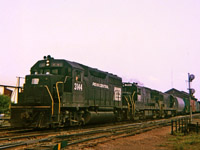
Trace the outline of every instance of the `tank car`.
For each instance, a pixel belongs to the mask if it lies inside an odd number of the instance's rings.
[[[175,97],[175,101],[176,99],[175,104],[175,108],[177,109],[177,113],[179,114],[183,114],[186,112],[184,110],[186,105],[185,104],[185,103],[183,99],[178,97]]]
[[[119,77],[110,73],[101,71],[78,63],[69,61],[62,59],[55,59],[50,56],[46,56],[43,60],[38,61],[35,65],[33,65],[30,71],[30,75],[26,75],[24,88],[18,97],[18,103],[11,106],[11,126],[16,127],[40,127],[59,126],[78,125],[90,123],[96,123],[106,121],[119,120],[123,114],[122,97],[122,79]]]

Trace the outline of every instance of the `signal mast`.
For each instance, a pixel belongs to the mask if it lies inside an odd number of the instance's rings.
[[[196,77],[192,74],[188,73],[188,82],[189,90],[188,88],[189,92],[189,96],[190,108],[190,122],[192,122],[192,102],[191,102],[193,94],[195,93],[195,91],[192,87],[191,89],[191,83],[195,78]]]

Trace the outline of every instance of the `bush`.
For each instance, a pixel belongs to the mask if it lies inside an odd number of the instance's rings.
[[[9,108],[10,102],[11,101],[10,97],[4,95],[0,95],[0,113],[8,113],[9,112]]]

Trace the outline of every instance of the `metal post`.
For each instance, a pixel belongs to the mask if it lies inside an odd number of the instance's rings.
[[[185,118],[184,123],[184,135],[186,135],[187,129],[187,120]]]
[[[171,120],[171,133],[173,136],[173,120]]]
[[[17,77],[19,76],[15,77],[18,79],[18,87],[17,85],[18,89],[17,92],[18,90],[17,97],[17,104],[18,102],[18,97],[19,99],[18,95],[19,97],[20,87],[20,79],[24,79],[24,77]]]
[[[182,125],[182,131],[181,131],[183,134],[183,124],[184,126],[183,122],[184,124],[183,119],[181,119]]]
[[[191,101],[191,97],[189,95],[190,107],[190,123],[192,123],[192,108]]]
[[[189,91],[189,95],[190,109],[190,123],[192,123],[192,111],[191,98],[191,92],[190,88],[191,90],[190,81],[191,83],[190,78],[190,73],[188,73],[188,81]]]
[[[17,77],[19,76],[15,77],[18,79],[18,94],[20,91],[19,92],[20,89],[20,79],[23,78],[24,80],[24,77]]]
[[[188,134],[189,129],[188,124],[190,120],[191,119],[187,119],[186,126],[186,130]]]

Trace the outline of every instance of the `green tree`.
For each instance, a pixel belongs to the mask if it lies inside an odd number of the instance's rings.
[[[0,95],[0,113],[7,113],[9,110],[10,100],[11,102],[10,97],[4,95]]]

